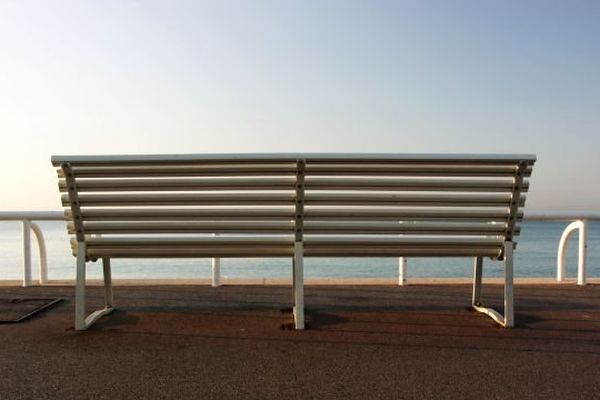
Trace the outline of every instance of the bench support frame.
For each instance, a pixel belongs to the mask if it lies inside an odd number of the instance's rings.
[[[75,330],[81,331],[86,330],[101,317],[110,313],[114,310],[113,299],[111,271],[110,258],[103,258],[103,269],[105,296],[105,300],[106,304],[104,308],[95,311],[86,317],[85,314],[85,294],[86,272],[86,246],[85,242],[78,242],[77,251],[77,267],[76,288],[75,311]]]
[[[514,243],[507,240],[504,244],[504,316],[492,308],[484,307],[481,303],[482,267],[483,261],[482,257],[476,257],[474,263],[474,277],[473,288],[472,307],[477,311],[487,315],[500,325],[506,328],[510,328],[514,326],[514,303],[513,288],[514,284],[513,269],[513,257]]]

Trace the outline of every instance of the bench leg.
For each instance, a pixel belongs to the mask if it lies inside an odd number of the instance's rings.
[[[80,241],[77,246],[77,255],[76,282],[75,305],[75,330],[86,330],[85,321],[85,291],[86,269],[86,260],[85,256],[86,252],[86,244]]]
[[[303,264],[303,242],[296,242],[295,244],[293,264],[293,280],[294,302],[294,320],[296,329],[300,330],[304,329],[304,287]]]
[[[106,308],[113,308],[114,306],[113,296],[112,283],[111,269],[110,258],[102,258],[103,268],[103,274],[104,280],[105,296]]]
[[[505,243],[505,273],[504,296],[504,306],[505,310],[504,325],[506,327],[514,327],[514,275],[513,254],[514,246],[512,242]]]
[[[504,242],[504,267],[505,271],[504,278],[504,316],[492,309],[482,306],[480,302],[482,267],[482,260],[479,256],[475,260],[474,268],[473,307],[476,311],[486,314],[503,327],[509,328],[514,326],[514,309],[513,288],[514,284],[513,269],[513,252],[514,246],[513,242]]]
[[[79,331],[86,330],[97,320],[101,317],[108,314],[114,310],[113,306],[112,291],[112,283],[110,269],[110,259],[103,259],[104,284],[105,288],[106,306],[102,309],[95,311],[85,318],[85,294],[86,272],[86,247],[85,243],[79,242],[77,248],[77,260],[76,283],[75,310],[75,329]]]
[[[482,270],[483,258],[481,257],[475,257],[474,262],[474,280],[473,285],[472,306],[480,306],[481,294],[482,274]]]

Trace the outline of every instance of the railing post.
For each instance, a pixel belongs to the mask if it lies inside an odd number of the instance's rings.
[[[42,231],[38,224],[34,223],[31,223],[31,229],[35,234],[38,245],[40,262],[39,267],[39,281],[40,285],[44,284],[48,281],[47,260],[47,255],[44,236]]]
[[[217,287],[221,285],[220,281],[221,277],[220,266],[221,268],[221,262],[220,258],[213,258],[211,259],[212,265],[212,276],[211,283],[212,287]],[[215,237],[220,236],[216,233],[212,235]]]
[[[22,222],[23,249],[23,279],[22,286],[25,287],[31,286],[32,282],[31,259],[31,221],[27,219],[23,219]]]
[[[221,285],[220,280],[220,266],[221,262],[220,258],[212,258],[212,287],[217,287]]]
[[[398,283],[399,286],[403,286],[406,285],[407,281],[407,258],[403,257],[399,257],[398,260],[398,272],[399,276]]]
[[[573,222],[566,227],[560,239],[557,254],[557,281],[563,282],[566,277],[566,252],[568,243],[574,231],[579,229],[578,258],[578,268],[577,285],[585,285],[587,280],[587,251],[588,221],[584,219],[582,220],[578,220]]]
[[[588,226],[588,221],[584,219],[585,220],[581,220],[581,224],[579,234],[578,268],[578,272],[577,285],[586,285],[587,281],[587,248]]]

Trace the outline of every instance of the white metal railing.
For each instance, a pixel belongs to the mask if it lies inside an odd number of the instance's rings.
[[[600,221],[600,212],[578,211],[532,211],[525,214],[525,219],[535,221],[572,221],[564,230],[558,245],[557,256],[557,280],[562,283],[566,277],[566,251],[569,240],[575,230],[579,230],[578,257],[578,262],[577,285],[585,285],[587,282],[587,253],[588,229],[589,221]]]
[[[579,240],[577,285],[585,285],[587,282],[587,249],[588,227],[589,221],[595,220],[600,222],[600,212],[568,211],[525,211],[524,220],[531,221],[573,221],[565,229],[558,244],[557,257],[557,281],[564,282],[566,275],[566,251],[569,240],[575,230],[579,230]],[[407,284],[407,259],[401,256],[398,261],[399,263],[399,277],[398,284],[403,285]]]
[[[557,257],[557,280],[562,283],[566,277],[566,251],[568,243],[573,233],[578,229],[579,235],[578,268],[577,285],[585,285],[587,281],[587,242],[589,221],[600,221],[600,212],[562,211],[530,211],[525,213],[524,220],[531,221],[572,221],[565,229],[558,244]],[[22,283],[24,287],[32,285],[31,238],[31,231],[33,231],[38,244],[39,254],[39,284],[45,284],[48,279],[46,246],[42,230],[35,221],[59,221],[64,220],[64,211],[0,211],[0,221],[21,221],[23,229],[22,235],[23,239],[23,278]],[[407,284],[407,257],[399,257],[398,284],[403,285]],[[212,286],[220,286],[220,259],[214,258],[212,262]]]
[[[0,211],[0,221],[22,221],[23,251],[23,272],[22,287],[32,286],[31,249],[31,231],[33,231],[38,244],[39,254],[39,283],[42,284],[46,283],[48,279],[46,246],[42,230],[38,224],[33,221],[53,221],[64,220],[64,213],[61,211]]]

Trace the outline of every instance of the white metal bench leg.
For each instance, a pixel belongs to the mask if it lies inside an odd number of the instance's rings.
[[[475,259],[474,274],[473,303],[474,309],[487,315],[503,327],[509,328],[514,326],[514,309],[513,288],[514,284],[513,271],[513,252],[514,246],[513,242],[504,242],[504,265],[505,269],[504,280],[504,316],[492,309],[480,305],[482,260],[478,257]]]
[[[85,324],[85,291],[86,269],[86,246],[84,242],[78,242],[77,249],[77,259],[76,278],[75,313],[75,330],[84,330],[87,328]]]
[[[294,309],[294,320],[296,329],[301,330],[305,328],[304,313],[304,288],[303,265],[303,242],[296,242],[294,250],[293,271]]]
[[[511,241],[504,244],[505,264],[505,271],[504,294],[504,306],[505,310],[504,323],[504,327],[514,327],[514,295],[513,291],[514,283],[514,278],[513,271],[514,273],[513,258],[514,245]]]
[[[472,306],[476,306],[480,305],[481,299],[482,270],[483,258],[481,257],[474,257],[474,280],[473,285]]]
[[[104,283],[105,293],[106,307],[110,307],[110,308],[114,307],[112,284],[111,267],[110,258],[102,258],[103,266],[103,271]]]
[[[77,260],[76,283],[75,310],[75,329],[80,331],[88,329],[91,325],[101,317],[108,314],[114,310],[113,306],[112,291],[112,283],[110,271],[110,263],[109,259],[103,259],[103,266],[106,302],[105,307],[92,313],[86,317],[85,314],[85,294],[86,272],[86,246],[84,242],[79,242],[77,248]]]

